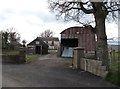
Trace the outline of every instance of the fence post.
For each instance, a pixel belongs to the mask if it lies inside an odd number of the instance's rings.
[[[113,50],[113,62],[115,62],[115,50]]]
[[[112,51],[110,51],[109,54],[109,68],[111,68],[112,60]]]

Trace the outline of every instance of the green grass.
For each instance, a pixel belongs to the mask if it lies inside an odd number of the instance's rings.
[[[113,71],[110,70],[106,77],[106,80],[112,83],[113,84],[120,86],[120,69],[119,71],[115,71],[111,70]]]
[[[113,58],[114,60],[113,59],[110,65],[110,70],[117,71],[118,71],[118,68],[120,68],[120,52],[116,52],[115,54],[115,58]]]
[[[19,51],[2,51],[2,55],[15,55],[19,54]]]
[[[120,60],[120,52],[116,52],[115,55],[118,60]]]
[[[118,63],[114,63],[110,65],[110,67],[111,65],[110,70],[117,71],[119,70],[120,66],[120,64]]]
[[[41,56],[39,55],[26,55],[26,62],[29,62],[27,63],[32,62],[33,62],[37,60],[39,60],[37,59]]]
[[[110,66],[110,68],[109,72],[106,77],[106,80],[112,83],[113,84],[120,86],[120,52],[116,52],[118,53],[115,53],[115,56],[114,60]]]

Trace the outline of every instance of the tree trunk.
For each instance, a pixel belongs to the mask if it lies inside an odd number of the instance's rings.
[[[105,28],[105,19],[107,15],[107,13],[101,9],[97,9],[97,12],[93,15],[95,16],[96,28],[95,26],[96,30],[97,40],[96,44],[96,48],[97,60],[98,60],[102,61],[102,65],[106,66],[108,71],[109,66],[108,51],[107,38]]]

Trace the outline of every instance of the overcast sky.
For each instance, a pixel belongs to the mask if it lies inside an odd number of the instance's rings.
[[[42,32],[47,29],[53,30],[55,38],[56,37],[60,37],[60,32],[69,27],[74,26],[79,26],[80,24],[74,22],[70,22],[66,23],[60,20],[56,20],[55,14],[49,12],[47,1],[48,0],[0,0],[0,30],[4,30],[8,28],[12,27],[16,28],[17,32],[20,33],[22,41],[24,39],[28,41],[29,42],[33,40],[35,38]],[[118,35],[118,28],[117,24],[113,23],[109,23],[109,24],[106,23],[107,34],[108,38],[117,37]]]

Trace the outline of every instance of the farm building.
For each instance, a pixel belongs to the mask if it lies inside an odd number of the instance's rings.
[[[47,49],[52,50],[57,50],[59,46],[59,39],[56,37],[38,37],[38,38],[43,40],[47,45],[48,43],[49,48]]]
[[[86,53],[95,53],[95,42],[96,44],[95,40],[95,36],[94,29],[93,30],[92,26],[87,26],[83,27],[75,26],[76,27],[71,27],[66,29],[60,33],[61,35],[61,56],[66,56],[70,57],[74,56],[71,54],[73,54],[72,52],[74,47],[83,47]]]
[[[48,46],[43,40],[38,37],[37,38],[33,40],[33,41],[28,44],[27,45],[27,53],[34,54],[47,54],[48,52]]]

